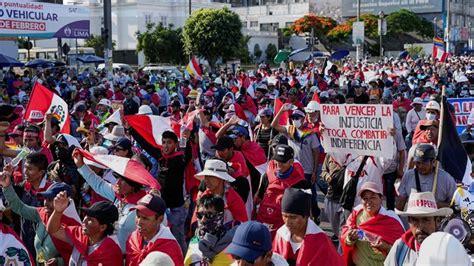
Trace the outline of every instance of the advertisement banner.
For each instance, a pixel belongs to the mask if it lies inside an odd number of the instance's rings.
[[[459,135],[465,129],[471,109],[474,107],[474,98],[448,98],[448,102],[453,105],[455,111],[456,117],[456,125],[458,133]]]
[[[388,158],[392,158],[394,153],[394,139],[389,133],[390,128],[393,128],[393,105],[369,105],[351,104],[329,105],[323,104],[321,107],[321,118],[322,122],[326,128],[322,135],[322,144],[326,152],[343,153],[354,153],[360,155],[374,156]]]
[[[409,1],[407,0],[360,0],[361,6],[361,14],[369,13],[377,15],[382,11],[387,14],[397,11],[401,9],[406,9],[411,11],[415,13],[437,13],[442,11],[444,1],[438,0]],[[357,0],[342,0],[341,8],[343,17],[355,17],[357,14]]]
[[[90,10],[85,7],[72,6],[55,4],[41,3],[22,0],[2,0],[0,3],[0,37],[12,37],[22,36],[36,38],[74,38],[83,39],[90,37]]]

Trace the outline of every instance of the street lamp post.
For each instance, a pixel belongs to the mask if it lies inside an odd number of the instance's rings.
[[[380,59],[384,58],[383,57],[383,48],[382,37],[384,33],[384,17],[385,15],[383,11],[380,11],[379,16],[379,29],[380,53]]]
[[[434,17],[433,19],[434,33],[434,37],[438,36],[437,35],[437,17]]]

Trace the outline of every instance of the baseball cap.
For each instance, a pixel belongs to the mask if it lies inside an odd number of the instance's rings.
[[[249,132],[248,131],[245,127],[239,125],[235,125],[230,131],[231,134],[229,136],[234,139],[240,136],[248,137],[249,136]]]
[[[271,250],[272,244],[271,234],[266,226],[258,222],[254,221],[248,221],[238,226],[233,237],[231,244],[227,248],[226,252],[236,257],[242,258],[244,260],[250,262],[254,262],[258,257],[262,256]]]
[[[381,193],[381,188],[377,184],[373,182],[367,181],[368,182],[364,182],[359,191],[358,196],[361,196],[364,191],[370,191],[377,194],[383,195],[382,191]]]
[[[78,208],[83,211],[87,216],[95,218],[102,224],[112,224],[116,221],[118,220],[118,211],[115,205],[108,201],[100,201],[95,203],[89,208]]]
[[[258,116],[272,116],[273,114],[272,110],[269,108],[264,108],[262,109],[258,112]]]
[[[439,121],[437,120],[422,120],[418,123],[420,123],[420,128],[421,130],[425,130],[430,127],[433,126],[437,128],[439,127]]]
[[[67,184],[63,182],[54,182],[46,191],[42,192],[39,192],[37,193],[47,199],[53,199],[59,192],[66,191],[68,197],[70,197],[72,195],[72,191],[71,187]]]
[[[298,110],[294,110],[290,117],[290,119],[294,119],[293,118],[299,119],[305,117],[305,113],[303,111],[296,109]]]
[[[216,150],[221,151],[228,148],[233,148],[234,146],[234,140],[229,136],[222,136],[222,137],[218,139],[216,145],[212,145],[214,146],[210,147]]]
[[[275,153],[272,158],[272,160],[275,160],[282,163],[285,163],[294,158],[294,152],[293,148],[288,145],[280,144],[281,145],[277,145],[275,149]]]
[[[132,143],[129,139],[124,137],[124,138],[119,139],[116,144],[112,147],[114,149],[118,147],[119,147],[125,150],[131,150],[132,146]]]
[[[158,196],[158,195],[151,193],[142,197],[138,202],[135,208],[132,209],[137,210],[138,210],[146,216],[163,215],[166,210],[166,204],[163,199]]]
[[[430,161],[436,158],[436,152],[434,146],[430,144],[420,144],[416,147],[414,155],[414,161],[417,162],[423,162]]]
[[[87,109],[86,105],[82,102],[77,102],[79,103],[76,103],[73,107],[72,113],[79,112],[85,112]]]

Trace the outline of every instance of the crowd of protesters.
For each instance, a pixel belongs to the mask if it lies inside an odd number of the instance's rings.
[[[3,73],[0,91],[0,194],[0,265],[144,265],[471,265],[470,254],[474,249],[470,242],[474,196],[474,185],[460,183],[437,165],[437,147],[441,113],[441,93],[453,98],[474,97],[474,58],[460,55],[441,62],[429,57],[414,59],[387,58],[378,62],[355,62],[348,58],[336,63],[290,65],[273,68],[263,63],[251,70],[221,68],[216,72],[204,73],[202,77],[156,72],[115,70],[110,78],[103,72],[78,72],[73,68],[62,67],[24,71],[22,75],[12,69]],[[387,130],[396,147],[391,158],[324,152],[321,136],[326,128],[321,122],[321,104],[393,104],[393,128]],[[69,107],[70,123],[65,131],[54,112],[24,117],[34,84],[40,84],[61,97]],[[120,157],[129,159],[147,172],[159,186],[150,187],[149,183],[126,173],[138,168],[116,171],[95,158],[113,161]],[[136,116],[161,117],[178,127],[160,131],[166,124],[144,124],[139,127],[128,120]],[[462,238],[441,231],[454,218],[466,228],[469,237]],[[470,124],[460,136],[471,159],[474,155]],[[329,224],[326,232],[318,226],[322,219]],[[350,194],[349,186],[354,186],[354,195]]]

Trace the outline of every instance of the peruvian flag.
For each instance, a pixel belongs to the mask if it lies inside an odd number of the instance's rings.
[[[196,117],[202,110],[203,109],[199,109],[185,114],[183,118],[181,119],[179,124],[182,126],[186,127],[187,129],[192,130],[193,128],[193,123]],[[179,134],[178,137],[180,136]]]
[[[35,261],[19,237],[14,231],[13,229],[2,223],[0,223],[0,258],[3,258],[3,261],[2,265],[35,265]]]
[[[284,112],[280,117],[278,124],[284,126],[285,126],[288,124],[289,120],[289,114],[288,112]],[[279,97],[275,98],[274,109],[275,116],[282,107],[284,103]]]
[[[448,54],[443,48],[436,45],[433,45],[433,58],[435,58],[441,62],[445,62],[448,56]]]
[[[44,86],[39,83],[35,83],[24,115],[24,119],[30,122],[42,122],[44,118],[46,113],[52,113],[55,118],[59,121],[60,132],[70,134],[70,118],[67,103],[58,95]]]
[[[131,127],[146,140],[146,142],[153,146],[153,147],[161,149],[162,145],[162,134],[166,131],[173,131],[180,138],[180,131],[181,127],[180,124],[171,120],[170,117],[165,117],[153,115],[129,115],[124,117],[124,118]]]
[[[149,187],[152,189],[160,190],[161,187],[157,180],[146,170],[142,164],[134,160],[128,158],[111,155],[96,155],[92,154],[87,151],[80,149],[76,149],[75,152],[79,152],[84,158],[94,162],[98,163],[127,178],[133,181],[138,183]]]
[[[314,101],[320,104],[321,102],[319,97],[318,92],[315,91],[314,93],[311,101]]]
[[[198,63],[195,57],[193,55],[190,61],[186,67],[186,71],[190,74],[189,75],[198,80],[202,80],[202,73]]]

